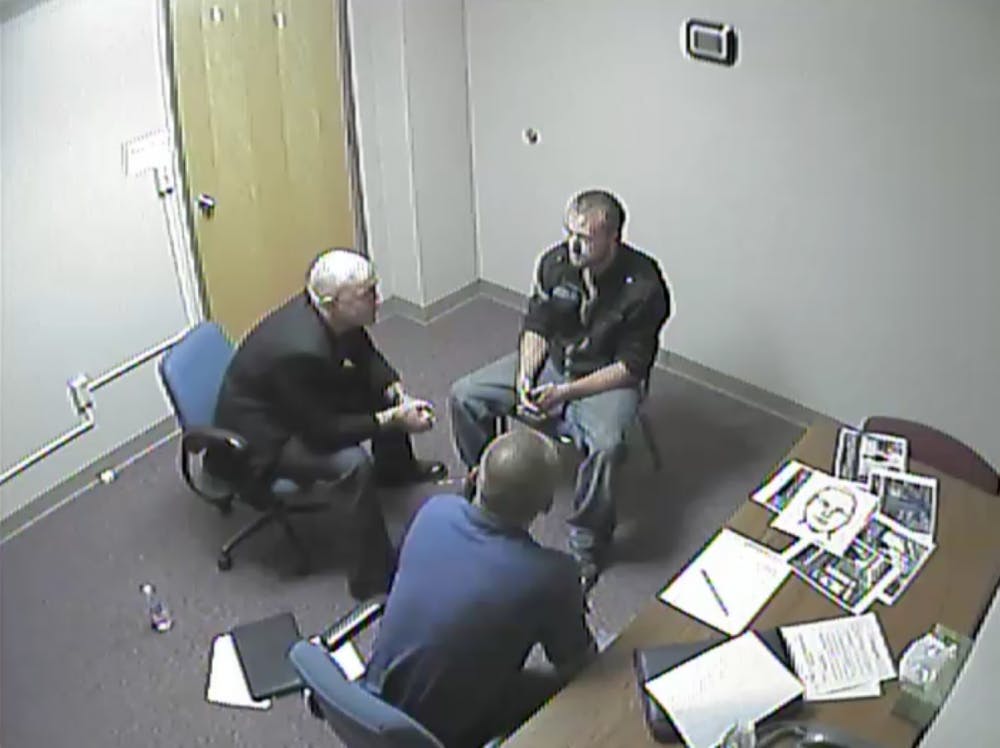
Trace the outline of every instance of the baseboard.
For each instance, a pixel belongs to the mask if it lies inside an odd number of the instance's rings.
[[[422,306],[399,297],[393,296],[383,301],[380,311],[382,317],[400,316],[422,324],[428,324],[438,317],[452,311],[458,307],[480,296],[485,295],[481,290],[482,281],[475,281],[449,294],[426,306]]]
[[[670,372],[757,408],[794,424],[805,428],[820,420],[829,419],[826,415],[769,391],[713,369],[672,351],[660,349],[655,365]]]
[[[93,487],[101,480],[97,477],[106,470],[119,472],[137,459],[175,434],[178,430],[175,419],[169,416],[93,462],[72,476],[36,497],[0,521],[0,544],[10,539],[52,511]]]

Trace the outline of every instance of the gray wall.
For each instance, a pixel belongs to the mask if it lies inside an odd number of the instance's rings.
[[[349,4],[350,27],[354,49],[354,86],[370,248],[383,280],[383,292],[423,306],[430,304],[476,280],[472,193],[463,0],[352,0]]]
[[[156,0],[49,0],[5,21],[2,26],[0,145],[2,152],[2,335],[0,339],[0,462],[5,469],[78,422],[66,395],[66,381],[80,371],[96,376],[186,327],[187,319],[163,209],[149,173],[126,178],[122,164],[122,142],[168,125],[161,91]],[[0,509],[4,516],[170,413],[150,364],[96,393],[97,428],[66,448],[0,488]]]
[[[929,422],[966,440],[1000,464],[1000,298],[998,294],[1000,221],[1000,48],[993,37],[1000,26],[1000,4],[990,0],[943,3],[907,0],[873,3],[808,0],[715,1],[593,0],[510,1],[466,0],[478,243],[484,279],[525,292],[534,258],[541,248],[559,239],[562,208],[571,191],[600,184],[620,192],[631,211],[629,239],[658,256],[675,289],[679,311],[662,343],[693,360],[851,423],[877,411]],[[740,30],[740,63],[729,69],[685,59],[680,50],[680,27],[688,16],[726,21]],[[520,132],[528,126],[541,130],[540,144],[524,145]]]

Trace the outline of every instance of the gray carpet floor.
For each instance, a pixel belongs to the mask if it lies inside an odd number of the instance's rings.
[[[340,743],[303,709],[299,697],[283,697],[265,712],[223,708],[204,701],[208,652],[214,634],[285,609],[294,612],[304,633],[316,632],[351,608],[337,547],[335,514],[299,525],[313,555],[313,574],[295,577],[292,556],[277,532],[266,532],[235,552],[233,570],[220,574],[214,564],[219,546],[250,514],[239,510],[225,519],[186,490],[176,469],[176,438],[131,463],[113,483],[91,489],[0,545],[0,743],[5,748],[99,748],[149,746],[336,746]],[[645,409],[650,416],[666,463],[657,475],[636,431],[620,495],[620,520],[612,562],[593,593],[593,624],[609,634],[620,630],[735,509],[801,433],[799,428],[742,402],[665,371],[656,370]],[[513,349],[519,322],[518,312],[480,297],[424,325],[397,316],[378,322],[373,336],[403,374],[409,390],[432,399],[443,410],[450,381]],[[383,505],[396,538],[410,515],[435,490],[434,486],[383,494]],[[148,628],[139,587],[146,581],[156,584],[174,613],[175,627],[163,635]],[[533,528],[540,542],[564,549],[570,496],[564,491],[552,512]],[[418,454],[443,458],[458,472],[445,418],[433,431],[415,438]],[[567,477],[574,466],[571,450],[567,455]]]

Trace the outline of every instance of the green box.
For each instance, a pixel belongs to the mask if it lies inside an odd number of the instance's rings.
[[[932,635],[944,644],[957,646],[955,654],[948,659],[939,670],[934,680],[929,684],[918,684],[904,679],[901,672],[899,681],[900,693],[892,711],[922,729],[928,725],[949,694],[961,668],[967,658],[973,643],[971,639],[940,624],[935,624]]]

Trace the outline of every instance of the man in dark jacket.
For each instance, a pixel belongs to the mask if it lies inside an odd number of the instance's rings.
[[[215,424],[244,436],[250,446],[253,483],[263,486],[280,477],[328,488],[344,504],[352,522],[349,588],[356,598],[386,590],[394,569],[394,556],[372,483],[395,485],[446,477],[443,463],[415,460],[408,435],[430,429],[435,422],[432,404],[405,393],[398,373],[375,347],[364,327],[374,322],[378,305],[377,282],[370,261],[351,250],[334,249],[319,256],[310,269],[305,292],[290,299],[262,320],[241,343],[225,375],[215,413]],[[374,459],[359,445],[370,438]]]
[[[670,296],[657,261],[622,241],[625,211],[618,199],[606,191],[590,190],[572,198],[565,215],[566,240],[542,253],[537,263],[533,287],[517,351],[455,382],[449,401],[454,436],[463,462],[471,467],[494,434],[496,416],[516,413],[522,420],[565,433],[588,452],[577,473],[574,512],[570,518],[570,548],[579,563],[584,586],[593,585],[615,526],[614,476],[622,454],[625,433],[633,421],[658,348],[658,334],[670,312]]]

